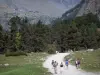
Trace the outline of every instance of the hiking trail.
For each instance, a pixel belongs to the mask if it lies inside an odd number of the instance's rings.
[[[43,65],[46,69],[47,67],[50,73],[51,72],[53,75],[100,75],[100,73],[95,73],[95,74],[90,72],[86,72],[80,69],[76,69],[76,67],[72,65],[69,64],[68,69],[66,67],[64,61],[63,61],[65,56],[69,55],[71,53],[57,53],[59,54],[55,54],[47,57],[46,61],[43,63]],[[57,74],[54,73],[54,70],[51,64],[52,60],[54,60],[58,62],[57,73]],[[60,66],[59,66],[62,61],[64,65],[64,67],[62,73],[60,73],[61,69],[60,71]]]

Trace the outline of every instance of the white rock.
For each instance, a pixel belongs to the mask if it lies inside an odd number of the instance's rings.
[[[94,51],[94,49],[89,49],[86,51]]]
[[[9,66],[9,64],[7,63],[5,64],[3,65],[5,66]]]
[[[56,51],[56,54],[60,52],[58,51]]]

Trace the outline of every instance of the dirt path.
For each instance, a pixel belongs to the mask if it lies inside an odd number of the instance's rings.
[[[64,67],[62,71],[62,73],[60,73],[61,71],[59,66],[58,64],[57,70],[57,74],[54,74],[54,69],[52,67],[51,62],[52,60],[56,60],[58,63],[59,65],[62,61],[64,63],[63,59],[64,59],[65,56],[69,55],[69,53],[59,53],[48,57],[46,61],[45,61],[43,65],[46,69],[47,67],[49,71],[50,72],[54,75],[100,75],[100,72],[99,74],[95,74],[88,72],[86,72],[78,69],[77,70],[75,66],[69,65],[68,70],[64,64]]]

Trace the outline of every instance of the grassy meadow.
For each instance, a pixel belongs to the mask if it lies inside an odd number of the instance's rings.
[[[5,55],[0,55],[0,75],[50,75],[50,73],[48,73],[46,69],[44,69],[42,64],[44,60],[44,58],[49,54],[41,53],[31,53],[29,54],[27,55],[29,56],[23,56],[9,57],[5,57]],[[10,64],[8,66],[4,66],[4,64]]]

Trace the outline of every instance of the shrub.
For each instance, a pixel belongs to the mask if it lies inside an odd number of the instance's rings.
[[[46,47],[48,48],[46,49],[49,54],[55,54],[56,52],[56,48],[55,44],[50,44]]]
[[[27,56],[27,54],[26,53],[22,51],[10,52],[9,51],[5,53],[5,55],[6,57],[11,56],[18,56],[23,55]]]
[[[55,54],[55,50],[51,49],[49,49],[48,52],[50,54]]]

